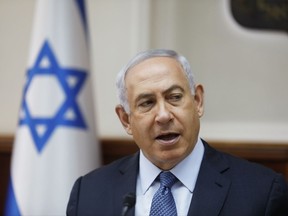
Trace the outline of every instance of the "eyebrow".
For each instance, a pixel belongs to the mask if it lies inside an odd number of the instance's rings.
[[[143,94],[139,94],[136,98],[135,101],[136,103],[140,101],[142,99],[149,98],[153,97],[153,94],[149,93],[141,93]]]
[[[184,90],[181,86],[174,84],[176,85],[173,85],[164,91],[163,92],[162,94],[164,95],[169,93],[175,90],[180,90],[183,94]],[[140,94],[137,96],[135,102],[136,100],[136,103],[142,99],[145,98],[149,98],[154,97],[154,94],[150,93],[144,93]]]

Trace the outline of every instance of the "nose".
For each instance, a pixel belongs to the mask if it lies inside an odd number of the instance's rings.
[[[157,113],[156,116],[155,121],[160,124],[165,124],[169,122],[173,119],[173,116],[170,110],[166,107],[165,103],[162,103],[158,105]]]

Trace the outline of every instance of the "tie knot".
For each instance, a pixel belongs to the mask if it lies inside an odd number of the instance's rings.
[[[166,187],[171,188],[173,184],[177,181],[177,178],[170,172],[161,172],[160,175],[160,184]]]

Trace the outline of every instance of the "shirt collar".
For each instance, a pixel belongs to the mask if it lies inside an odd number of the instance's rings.
[[[139,170],[139,177],[140,183],[142,190],[143,194],[147,193],[146,192],[152,184],[162,170],[157,167],[146,158],[143,153],[141,149],[140,151]]]
[[[199,137],[198,140],[192,152],[178,164],[174,168],[170,170],[188,190],[192,193],[194,190],[200,167],[203,158],[204,152],[204,145]],[[162,170],[157,167],[146,158],[140,149],[139,170],[139,182],[142,189],[144,195],[156,178]]]

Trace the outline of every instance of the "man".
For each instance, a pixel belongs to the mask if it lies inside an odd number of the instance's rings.
[[[123,215],[183,215],[208,216],[212,215],[231,216],[256,216],[269,215],[273,216],[288,215],[288,195],[287,186],[283,177],[269,169],[217,151],[199,138],[200,119],[203,114],[203,101],[204,91],[202,85],[196,85],[188,62],[184,57],[171,50],[149,50],[138,54],[119,73],[117,82],[120,104],[116,108],[116,112],[126,132],[132,137],[141,150],[136,154],[119,160],[109,165],[96,170],[78,179],[73,187],[67,209],[67,215],[120,215],[123,210]],[[133,194],[127,196],[129,192]]]

